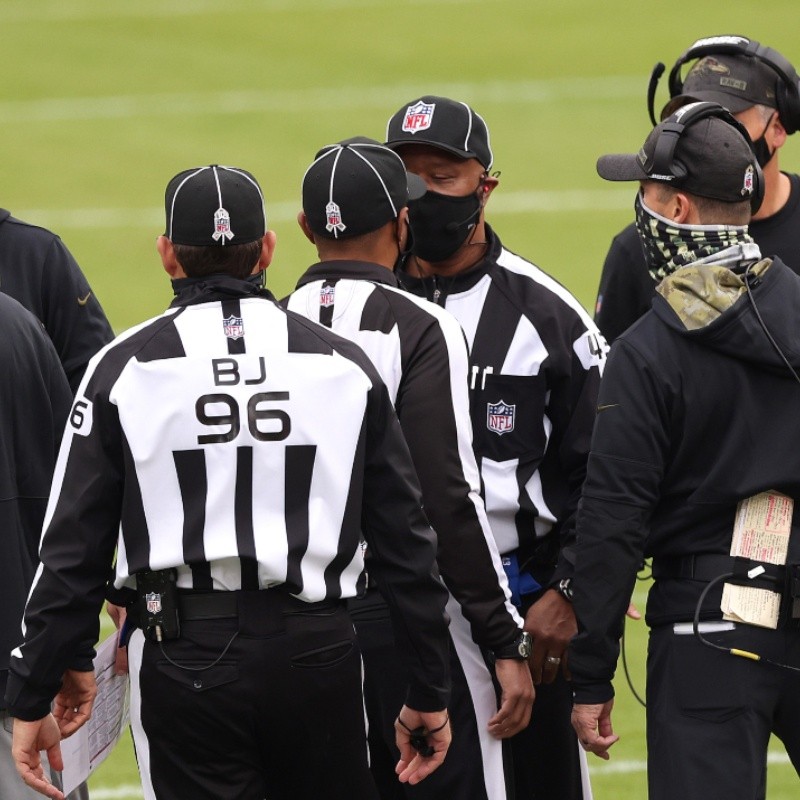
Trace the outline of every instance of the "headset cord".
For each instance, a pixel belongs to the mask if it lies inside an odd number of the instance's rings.
[[[627,618],[623,618],[623,632],[621,638],[621,657],[625,677],[629,688],[634,697],[642,707],[646,708],[646,702],[642,698],[634,685],[630,672],[627,659],[626,642],[625,632],[628,624]],[[649,580],[652,576],[652,566],[646,559],[641,567],[650,569],[650,573],[643,575],[637,575],[636,581],[642,581]]]
[[[751,651],[719,645],[705,638],[700,631],[700,615],[703,603],[711,589],[721,581],[734,577],[734,573],[725,573],[718,576],[708,583],[701,594],[696,607],[693,620],[693,632],[696,638],[703,644],[714,649],[729,653],[732,655],[768,664],[794,672],[800,672],[800,667],[789,665],[769,659]]]
[[[171,658],[164,649],[163,642],[159,640],[159,647],[164,658],[171,664],[177,668],[185,671],[194,672],[201,672],[216,666],[226,654],[236,638],[239,636],[238,629],[231,637],[218,657],[212,662],[206,665],[198,667],[193,667],[178,663]]]
[[[800,384],[800,378],[766,326],[755,302],[752,292],[752,286],[757,286],[761,279],[756,275],[752,274],[751,270],[754,264],[750,264],[746,269],[744,275],[744,281],[747,293],[755,315],[760,325],[771,344],[790,372],[796,381]]]

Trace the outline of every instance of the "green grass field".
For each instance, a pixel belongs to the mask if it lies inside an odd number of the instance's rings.
[[[117,331],[161,312],[171,299],[170,287],[155,254],[155,238],[163,229],[163,190],[169,178],[183,168],[208,163],[234,164],[252,170],[264,187],[270,226],[278,233],[278,250],[267,283],[281,297],[316,256],[295,224],[301,177],[320,145],[359,133],[381,139],[388,116],[417,93],[447,94],[470,102],[488,121],[501,180],[486,213],[508,247],[538,262],[591,309],[603,258],[612,235],[632,218],[633,187],[604,184],[593,171],[598,154],[638,149],[650,127],[645,110],[646,82],[655,60],[671,63],[696,37],[721,33],[745,33],[768,44],[800,64],[800,7],[795,0],[775,0],[764,7],[747,0],[675,0],[670,3],[515,0],[234,0],[222,3],[205,0],[0,0],[5,72],[0,107],[3,138],[1,204],[19,216],[58,231],[78,259]],[[608,764],[595,761],[594,782],[596,800],[645,798],[643,712],[620,681],[615,722],[622,737]],[[95,800],[141,798],[130,746],[126,741],[90,780]],[[777,751],[769,771],[770,799],[797,797],[797,776]],[[641,624],[631,632],[628,648],[632,671],[643,690],[645,632]],[[784,168],[800,171],[800,135],[781,152]]]

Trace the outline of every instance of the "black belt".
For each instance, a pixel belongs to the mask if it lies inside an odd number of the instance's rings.
[[[284,614],[288,613],[335,608],[343,603],[339,600],[327,600],[315,602],[308,602],[295,597],[282,587],[260,590],[199,592],[195,590],[179,589],[177,593],[180,617],[181,621],[190,621],[214,619],[238,618],[240,609],[240,599],[251,609],[263,608],[267,612],[277,611]]]
[[[233,591],[225,591],[197,593],[186,592],[178,590],[178,600],[180,619],[184,621],[230,618],[238,617],[238,600],[237,593]]]
[[[700,554],[694,555],[653,558],[652,575],[655,580],[680,579],[708,582],[722,575],[730,574],[737,579],[745,579],[748,585],[780,592],[783,588],[787,569],[783,566],[720,554]],[[757,577],[750,579],[747,572],[757,567],[763,567],[764,571]]]

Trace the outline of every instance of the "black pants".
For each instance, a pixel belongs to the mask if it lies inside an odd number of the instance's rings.
[[[579,748],[577,737],[571,724],[572,700],[571,688],[560,671],[552,684],[538,684],[530,722],[528,727],[510,739],[516,800],[581,800],[592,797],[587,772],[583,774],[581,763],[585,756]],[[529,602],[519,610],[523,618],[531,603]],[[546,585],[547,581],[540,578],[541,585]]]
[[[708,648],[689,633],[677,633],[671,624],[651,630],[648,650],[647,719],[649,800],[712,800],[716,798],[759,800],[765,797],[768,740],[772,732],[782,740],[796,770],[800,771],[800,674]],[[704,634],[719,645],[751,651],[769,659],[800,667],[800,630],[775,631],[743,625],[729,631]]]
[[[349,615],[342,605],[323,607],[305,604],[273,591],[239,593],[239,614],[235,618],[182,622],[181,638],[160,644],[146,640],[138,629],[129,642],[131,685],[131,719],[145,800],[320,800],[377,800],[378,796],[368,768],[361,680],[361,660]]]
[[[368,592],[367,597],[349,602],[364,661],[364,692],[369,724],[369,739],[371,768],[382,800],[508,800],[503,759],[503,745],[489,736],[485,729],[486,719],[497,711],[497,700],[491,673],[469,633],[469,627],[452,599],[449,604],[451,645],[450,657],[452,690],[449,712],[453,738],[445,761],[436,771],[417,785],[400,784],[394,770],[400,754],[395,745],[394,721],[403,703],[407,678],[397,654],[387,607],[378,592]]]

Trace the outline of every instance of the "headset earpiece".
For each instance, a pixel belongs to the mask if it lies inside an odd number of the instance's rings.
[[[675,63],[668,76],[668,86],[671,98],[683,93],[684,82],[681,76],[681,70],[684,64],[701,58],[707,55],[730,55],[747,56],[756,58],[773,70],[779,77],[776,89],[776,106],[783,126],[788,135],[800,130],[800,78],[791,63],[778,52],[755,41],[742,36],[725,35],[699,39],[684,52]],[[655,88],[652,84],[654,78],[651,75],[651,85],[648,95],[648,106],[652,117],[654,117],[649,93],[655,94]]]
[[[736,128],[752,149],[752,141],[747,130],[731,113],[717,103],[707,102],[698,102],[683,107],[682,112],[678,119],[661,123],[662,127],[654,147],[652,160],[645,163],[644,168],[648,175],[656,179],[665,177],[682,178],[687,174],[685,166],[675,159],[675,151],[681,137],[688,127],[710,117],[716,117]],[[756,213],[763,200],[765,189],[763,173],[754,154],[753,159],[753,192],[750,198],[751,212]]]

